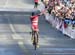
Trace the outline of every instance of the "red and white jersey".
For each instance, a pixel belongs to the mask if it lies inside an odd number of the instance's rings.
[[[38,31],[38,16],[36,14],[35,16],[31,16],[31,25],[33,26],[31,26],[34,31]]]
[[[31,21],[33,25],[38,25],[38,16],[36,14],[35,16],[31,16]]]

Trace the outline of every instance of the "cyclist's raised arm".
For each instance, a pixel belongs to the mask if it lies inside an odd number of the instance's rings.
[[[43,9],[39,15],[45,14],[46,13],[46,9],[44,9],[44,11]]]

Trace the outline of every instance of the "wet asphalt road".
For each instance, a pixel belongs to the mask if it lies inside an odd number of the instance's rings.
[[[30,18],[30,14],[20,14],[22,13],[18,14],[14,13],[15,14],[11,13],[6,13],[8,14],[0,14],[0,55],[34,55],[35,53],[35,51],[30,38],[31,38],[31,35],[28,33],[31,31],[30,27],[31,29],[30,21],[29,16]],[[40,37],[39,43],[40,47],[36,50],[36,54],[39,55],[61,55],[59,54],[64,55],[62,54],[67,55],[74,55],[75,53],[75,40],[63,35],[62,33],[54,28],[48,23],[45,21],[44,16],[40,16],[39,19],[39,27],[40,33],[39,31]]]

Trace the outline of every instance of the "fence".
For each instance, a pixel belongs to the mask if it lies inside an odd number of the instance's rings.
[[[61,19],[55,16],[54,16],[51,14],[46,13],[45,16],[46,20],[51,24],[52,24],[52,26],[56,28],[56,29],[60,31],[64,34],[67,35],[72,38],[75,38],[75,27],[72,26],[75,25],[75,21],[69,20],[65,20],[67,19],[63,20]],[[65,22],[66,22],[66,23],[65,24]]]

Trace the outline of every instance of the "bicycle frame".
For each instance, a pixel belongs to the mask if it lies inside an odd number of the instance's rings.
[[[34,40],[33,41],[33,45],[35,50],[36,50],[38,42],[38,32],[34,31],[32,31],[32,36]]]

